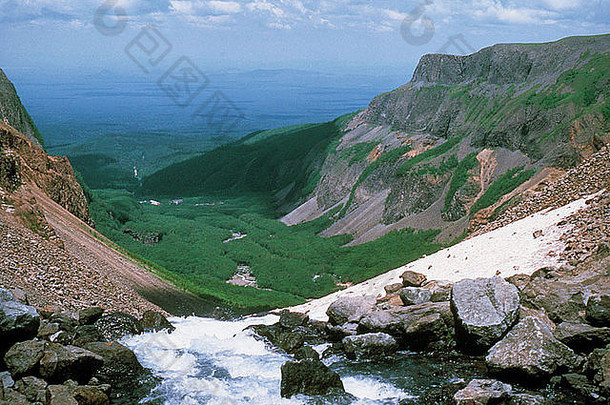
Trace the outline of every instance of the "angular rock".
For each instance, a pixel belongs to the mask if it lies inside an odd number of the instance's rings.
[[[431,301],[432,292],[427,289],[416,287],[406,287],[401,289],[399,294],[404,306],[417,305]]]
[[[466,279],[458,282],[453,286],[451,301],[451,308],[455,318],[457,339],[464,349],[476,352],[483,352],[499,340],[518,320],[519,312],[519,294],[517,288],[500,277],[496,276],[490,279]]]
[[[72,333],[79,324],[78,316],[78,312],[63,310],[65,311],[54,312],[49,318],[50,322],[58,323],[61,330],[67,331]]]
[[[433,280],[425,283],[423,287],[431,292],[430,301],[435,302],[439,302],[450,301],[451,293],[454,283],[444,280]]]
[[[46,346],[44,341],[33,340],[23,342],[19,342],[13,345],[4,356],[5,364],[12,375],[17,377],[32,374],[37,368],[39,363],[43,356]]]
[[[23,378],[15,383],[15,390],[19,392],[26,397],[28,401],[33,402],[38,402],[42,403],[46,402],[46,389],[48,384],[43,380],[39,378],[31,376],[23,377]]]
[[[423,274],[411,271],[405,271],[401,276],[403,287],[421,287],[424,282],[426,281],[427,277]]]
[[[403,287],[402,283],[393,283],[395,284],[386,285],[384,288],[385,291],[387,295],[390,295],[396,293],[402,289]]]
[[[597,294],[589,297],[586,304],[586,318],[592,325],[605,327],[610,327],[610,295],[603,295]]]
[[[15,342],[34,338],[37,334],[40,323],[40,317],[35,308],[25,305],[18,301],[10,291],[5,289],[0,289],[0,354]]]
[[[592,384],[586,376],[580,374],[572,373],[561,375],[559,382],[562,386],[585,397],[594,398],[599,395],[597,393],[597,388]]]
[[[300,326],[304,326],[309,322],[309,317],[307,314],[292,312],[285,310],[280,313],[279,323],[282,328],[289,329],[293,329]]]
[[[585,367],[585,372],[600,389],[601,393],[606,397],[610,396],[610,349],[595,349],[588,357]]]
[[[291,397],[298,394],[309,395],[326,395],[338,392],[344,392],[343,384],[338,374],[326,367],[321,361],[316,361],[311,359],[307,359],[296,362],[287,362],[281,368],[281,396],[287,398]]]
[[[456,405],[475,405],[498,404],[508,404],[509,399],[512,391],[512,386],[496,380],[486,379],[474,379],[463,389],[457,392],[454,396],[454,398]]]
[[[98,388],[90,386],[79,386],[74,388],[71,394],[73,398],[77,401],[79,405],[109,405],[110,402],[108,396]]]
[[[500,341],[491,348],[486,358],[487,364],[491,371],[497,374],[504,374],[516,378],[521,378],[530,383],[537,382],[541,383],[552,375],[576,370],[582,361],[571,349],[556,339],[547,325],[533,317],[527,317],[521,321]]]
[[[0,405],[31,405],[30,403],[24,395],[12,389],[6,389],[3,395],[4,399],[0,403]]]
[[[143,327],[144,331],[152,331],[157,332],[165,330],[171,333],[175,330],[175,327],[160,313],[153,311],[146,311],[143,315],[141,322],[141,326]]]
[[[103,314],[104,310],[99,307],[90,307],[82,310],[78,311],[77,315],[78,321],[80,325],[93,325]]]
[[[330,323],[334,325],[342,325],[349,322],[357,322],[366,314],[370,312],[374,309],[376,302],[375,297],[369,296],[365,297],[359,296],[346,296],[340,298],[329,306],[328,310],[326,312],[329,318]]]
[[[328,339],[333,342],[337,342],[342,341],[344,337],[358,334],[358,323],[348,323],[341,325],[333,325],[329,323],[327,326],[327,331]]]
[[[70,387],[63,385],[48,385],[46,397],[47,399],[46,405],[80,405],[76,399],[72,396]]]
[[[383,332],[393,336],[398,339],[400,343],[413,350],[422,350],[453,335],[453,318],[448,302],[439,303],[427,303],[406,307],[374,311],[362,318],[358,326],[358,330],[363,333],[372,332]]]
[[[101,382],[113,384],[125,379],[133,379],[141,375],[145,370],[131,350],[117,342],[94,342],[85,345],[85,349],[97,354],[103,358],[103,365],[95,375]]]
[[[72,342],[73,346],[84,347],[88,343],[95,342],[104,340],[98,329],[93,325],[82,325],[75,328],[74,336]]]
[[[597,328],[586,324],[563,322],[557,326],[554,335],[557,339],[571,348],[580,352],[589,352],[596,348],[603,347],[610,343],[610,328],[605,327],[601,328]]]
[[[349,336],[345,337],[342,341],[345,353],[351,358],[369,358],[393,354],[398,349],[398,345],[395,339],[390,335],[383,333],[368,333],[368,334]]]
[[[547,276],[532,276],[531,281],[525,286],[521,290],[525,302],[529,303],[532,307],[544,310],[550,319],[555,323],[568,322],[582,323],[585,310],[585,305],[582,293],[583,285],[576,283],[570,283],[561,277],[555,277],[553,272],[549,273],[543,273]]]
[[[58,323],[53,322],[49,322],[45,320],[43,321],[42,321],[38,331],[37,337],[43,339],[47,339],[52,335],[60,331],[60,328]]]
[[[111,314],[103,316],[94,323],[94,324],[106,341],[116,341],[128,335],[137,335],[143,333],[143,327],[138,319],[128,314],[120,312],[115,312]]]
[[[319,360],[319,353],[309,346],[304,346],[295,351],[294,355],[295,359],[299,360],[308,359]]]
[[[302,347],[305,342],[304,336],[300,333],[291,331],[286,331],[278,334],[276,338],[273,342],[273,344],[282,349],[288,353],[292,353],[299,348]]]
[[[95,353],[75,346],[64,346],[53,343],[49,343],[43,356],[40,362],[40,375],[46,380],[51,383],[62,382],[69,380],[74,380],[80,383],[86,383],[104,363],[103,358]]]

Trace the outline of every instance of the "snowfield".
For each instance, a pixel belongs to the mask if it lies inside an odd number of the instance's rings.
[[[289,309],[292,311],[308,313],[311,319],[327,321],[326,310],[331,303],[344,296],[354,295],[381,297],[385,295],[384,286],[402,282],[400,276],[407,270],[425,274],[429,280],[448,280],[453,282],[467,278],[492,277],[497,274],[505,278],[518,274],[531,274],[542,267],[560,265],[559,253],[565,248],[559,238],[570,228],[558,225],[561,221],[575,213],[585,206],[586,197],[556,209],[542,211],[498,229],[472,238],[366,281],[343,290]]]

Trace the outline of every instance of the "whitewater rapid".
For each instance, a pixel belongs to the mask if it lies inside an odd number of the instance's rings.
[[[161,332],[129,337],[122,342],[134,351],[143,366],[151,369],[160,382],[143,403],[153,402],[168,405],[262,405],[333,404],[337,403],[358,405],[381,404],[395,404],[402,400],[413,396],[381,378],[369,375],[347,372],[338,358],[325,360],[327,365],[339,372],[347,392],[355,396],[354,400],[335,402],[331,399],[309,399],[305,397],[280,398],[281,367],[290,357],[273,350],[244,330],[250,325],[275,323],[279,319],[275,314],[262,317],[251,317],[236,321],[223,321],[207,318],[193,317],[169,319],[177,329],[171,333]],[[314,348],[321,352],[325,347]]]

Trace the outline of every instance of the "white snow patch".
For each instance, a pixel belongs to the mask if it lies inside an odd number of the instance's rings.
[[[328,320],[326,313],[328,306],[342,296],[355,295],[381,297],[385,295],[384,286],[401,282],[400,276],[407,270],[418,272],[426,275],[429,280],[447,280],[455,282],[467,278],[492,277],[497,274],[505,278],[518,274],[531,274],[544,266],[557,266],[561,264],[558,253],[565,247],[559,239],[566,230],[566,226],[557,226],[561,221],[583,208],[590,197],[586,197],[556,209],[542,211],[498,229],[472,238],[366,281],[343,290],[289,309],[292,311],[308,313],[310,318],[324,321]]]

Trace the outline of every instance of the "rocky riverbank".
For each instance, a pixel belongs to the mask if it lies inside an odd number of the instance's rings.
[[[98,306],[73,311],[67,310],[37,309],[29,305],[26,296],[19,291],[15,293],[5,289],[0,289],[0,405],[98,405],[119,404],[132,405],[144,397],[155,383],[155,379],[140,363],[132,351],[118,342],[123,336],[163,330],[172,331],[173,327],[162,314],[152,311],[146,311],[140,319],[123,312],[108,313]]]
[[[610,255],[605,244],[601,244],[576,266],[567,265],[559,268],[543,268],[531,275],[516,275],[506,279],[499,277],[461,280],[455,283],[439,280],[427,280],[424,275],[408,271],[403,274],[402,283],[386,286],[386,296],[381,298],[352,295],[338,299],[327,310],[329,322],[311,321],[306,314],[283,311],[277,324],[252,326],[251,330],[264,340],[295,357],[282,367],[282,395],[288,397],[296,394],[317,395],[341,395],[343,388],[339,376],[326,367],[313,347],[325,343],[331,344],[322,355],[322,359],[338,354],[360,361],[373,361],[381,364],[390,358],[416,352],[468,362],[483,364],[482,377],[456,385],[444,403],[467,404],[530,404],[569,403],[606,404],[610,397]],[[571,402],[560,402],[569,397]]]

